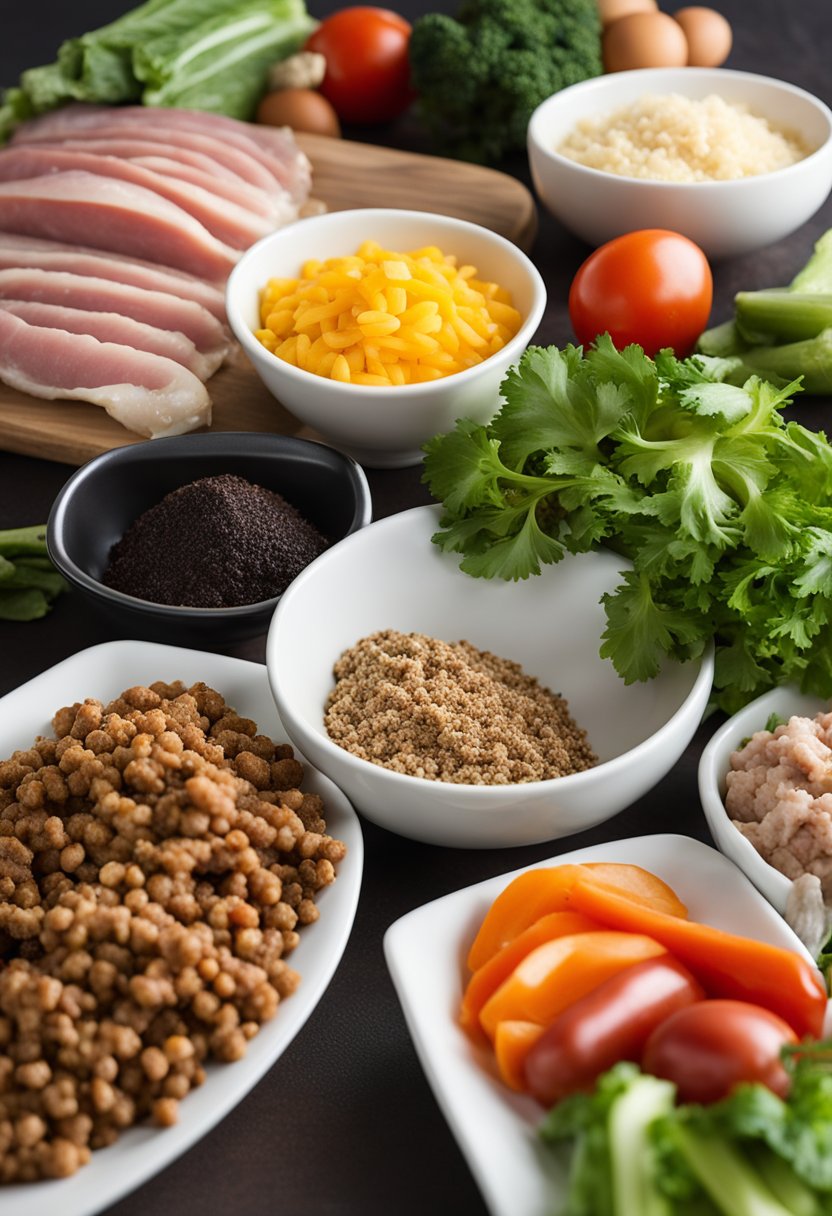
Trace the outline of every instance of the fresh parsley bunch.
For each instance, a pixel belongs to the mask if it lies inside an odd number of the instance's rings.
[[[698,657],[712,638],[716,641],[715,700],[729,713],[773,685],[792,680],[808,691],[832,697],[832,449],[825,436],[785,420],[780,412],[800,385],[797,381],[780,388],[753,376],[740,387],[720,380],[729,370],[724,360],[696,356],[680,361],[668,350],[650,360],[637,345],[618,352],[606,334],[590,350],[530,347],[502,383],[503,407],[487,427],[462,419],[451,434],[437,436],[427,444],[424,479],[445,508],[435,542],[444,550],[463,553],[462,569],[477,577],[525,578],[565,555],[607,546],[631,560],[618,589],[604,597],[607,623],[600,649],[628,684],[655,676],[665,655],[683,660]]]

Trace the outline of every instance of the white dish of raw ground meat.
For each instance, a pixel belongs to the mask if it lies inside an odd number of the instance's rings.
[[[39,1216],[50,1211],[65,1216],[92,1216],[152,1177],[213,1128],[275,1064],[321,1000],[340,960],[350,934],[359,895],[363,864],[363,840],[358,820],[348,800],[332,782],[307,765],[302,788],[322,797],[328,833],[346,843],[348,852],[337,868],[337,879],[319,895],[320,919],[302,929],[299,945],[287,958],[302,977],[298,988],[250,1041],[245,1057],[231,1064],[208,1064],[206,1081],[181,1101],[178,1124],[163,1129],[144,1123],[127,1129],[111,1146],[93,1152],[90,1162],[69,1178],[0,1187],[0,1211],[5,1216]],[[264,665],[226,656],[137,641],[113,641],[81,651],[0,699],[0,758],[9,758],[14,750],[31,746],[37,735],[53,736],[49,721],[56,710],[90,696],[106,702],[133,685],[164,681],[204,682],[223,694],[227,704],[255,720],[260,731],[281,742],[287,738],[273,703]],[[214,1140],[215,1152],[223,1154],[223,1140]],[[280,1089],[279,1066],[271,1081]]]
[[[811,720],[830,709],[829,703],[785,685],[767,693],[744,707],[715,732],[702,754],[699,767],[700,800],[711,832],[720,850],[739,866],[753,883],[780,912],[784,914],[793,879],[808,870],[825,880],[827,904],[832,901],[832,730],[827,734],[823,727],[794,722],[787,728],[781,726],[774,739],[758,738],[738,765],[750,771],[729,778],[729,772],[738,764],[731,759],[755,733],[766,731],[768,722],[788,723],[793,716]],[[754,845],[755,840],[771,859],[771,864]],[[740,816],[746,821],[740,828],[735,822]]]

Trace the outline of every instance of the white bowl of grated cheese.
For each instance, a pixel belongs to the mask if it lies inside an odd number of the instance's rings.
[[[824,202],[832,187],[832,112],[822,101],[794,85],[767,77],[732,70],[684,67],[643,69],[609,74],[576,84],[548,98],[533,112],[528,129],[528,148],[532,179],[542,203],[568,228],[594,246],[634,229],[665,228],[683,233],[698,244],[709,257],[718,258],[746,253],[784,238],[811,217]]]

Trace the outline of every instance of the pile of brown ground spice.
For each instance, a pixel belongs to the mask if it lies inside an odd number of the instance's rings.
[[[301,571],[329,545],[325,537],[279,494],[236,475],[222,473],[181,486],[139,516],[112,549],[102,582],[118,591],[159,604],[209,608],[222,608],[258,603],[281,594]]]
[[[391,770],[423,778],[461,784],[493,785],[527,782],[558,777],[584,770],[598,763],[583,729],[576,725],[563,698],[540,685],[516,663],[479,650],[466,641],[448,643],[417,633],[405,634],[388,629],[363,639],[342,655],[333,668],[337,683],[326,704],[325,725],[332,740],[354,755]]]

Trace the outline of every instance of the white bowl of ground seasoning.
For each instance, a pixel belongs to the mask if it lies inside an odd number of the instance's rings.
[[[412,839],[448,846],[494,848],[536,843],[581,831],[609,818],[639,798],[669,771],[692,737],[704,710],[712,680],[712,656],[687,664],[670,664],[651,682],[626,686],[598,651],[605,622],[601,596],[617,586],[626,561],[607,551],[567,557],[535,578],[515,583],[474,579],[460,572],[457,559],[431,544],[441,509],[428,505],[389,517],[340,542],[306,568],[284,595],[273,618],[267,644],[268,677],[286,730],[296,747],[345,791],[359,811],[373,822]]]
[[[664,228],[684,233],[714,259],[746,253],[784,238],[811,217],[824,202],[832,186],[832,112],[823,102],[799,87],[771,78],[733,70],[685,67],[640,69],[609,74],[574,85],[545,100],[531,116],[527,138],[532,179],[542,203],[568,228],[594,246],[633,229]]]

